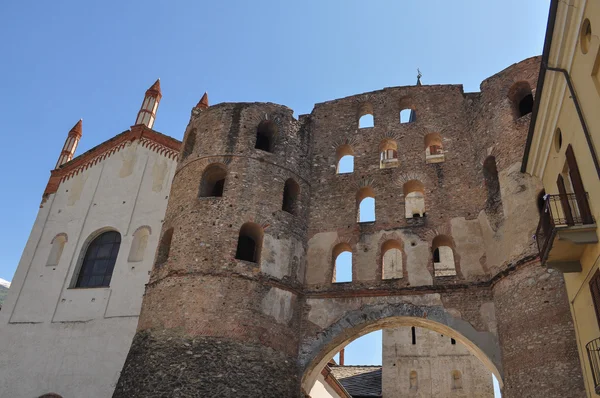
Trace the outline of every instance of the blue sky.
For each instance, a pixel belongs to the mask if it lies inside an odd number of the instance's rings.
[[[78,154],[125,130],[133,124],[145,90],[160,76],[163,95],[154,129],[180,139],[189,120],[190,110],[207,90],[211,104],[227,101],[268,101],[288,105],[298,114],[309,113],[315,103],[390,86],[415,84],[417,67],[423,72],[423,84],[462,83],[466,91],[478,91],[480,82],[515,62],[541,53],[549,4],[548,0],[458,1],[436,0],[402,1],[313,0],[293,1],[105,1],[101,2],[20,0],[0,2],[0,74],[3,155],[0,159],[4,180],[0,211],[6,226],[0,233],[0,277],[11,281],[38,210],[41,195],[69,129],[81,118],[85,119]]]

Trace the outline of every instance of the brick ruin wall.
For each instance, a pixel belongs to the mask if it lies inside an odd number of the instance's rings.
[[[200,111],[194,110],[184,138],[184,148],[173,183],[162,232],[173,231],[167,260],[156,265],[145,293],[138,331],[113,397],[159,397],[168,390],[175,396],[300,397],[302,379],[322,363],[324,355],[387,317],[419,317],[438,322],[486,343],[473,342],[503,371],[505,397],[541,397],[584,396],[581,376],[563,369],[580,369],[561,275],[544,271],[536,260],[536,248],[531,238],[537,224],[536,198],[542,184],[519,170],[530,116],[516,117],[508,94],[515,82],[526,81],[534,88],[539,68],[539,56],[514,65],[481,83],[482,92],[465,94],[459,85],[395,87],[318,104],[311,113],[296,120],[288,107],[267,103],[222,103]],[[235,259],[240,227],[250,221],[264,231],[259,263]],[[431,242],[439,235],[449,236],[455,258],[456,276],[435,277]],[[382,244],[394,239],[401,247],[404,270],[402,279],[382,279]],[[417,179],[424,187],[426,217],[405,218],[403,183]],[[198,197],[203,171],[215,162],[228,172],[222,197]],[[335,247],[341,243],[353,253],[351,283],[332,283]],[[501,204],[491,207],[483,167],[490,154],[496,158]],[[376,222],[357,223],[357,192],[366,189],[375,196]],[[425,163],[424,136],[432,132],[442,135],[444,163]],[[272,152],[255,149],[257,126],[266,120],[277,129]],[[284,183],[292,177],[300,187],[295,214],[282,211]],[[380,169],[380,143],[392,139],[397,145],[398,167]],[[337,149],[346,144],[354,151],[354,173],[336,174]],[[562,334],[560,340],[535,328],[518,327],[535,318],[552,323],[552,331]],[[358,129],[358,119],[366,110],[374,114],[374,127]],[[413,108],[417,120],[400,124],[399,110]],[[533,366],[537,370],[533,382],[525,377]],[[527,289],[530,278],[540,290]]]

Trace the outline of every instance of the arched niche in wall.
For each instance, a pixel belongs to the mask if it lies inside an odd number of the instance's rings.
[[[202,175],[199,192],[199,197],[222,197],[227,174],[226,166],[220,163],[213,163],[206,167]]]
[[[486,208],[487,212],[498,213],[501,209],[502,204],[500,186],[498,172],[495,157],[490,155],[484,160],[483,167],[483,175],[487,193]]]
[[[403,278],[403,260],[402,245],[400,241],[394,239],[390,239],[383,243],[381,250],[382,256],[382,279],[396,279]]]
[[[189,155],[193,153],[196,142],[196,135],[197,131],[194,127],[188,134],[185,140],[182,152],[182,160],[187,158]]]
[[[454,244],[452,238],[446,235],[437,235],[432,242],[432,247],[434,271],[434,276],[438,277],[447,276],[452,276],[456,275],[456,269],[454,251]]]
[[[442,139],[441,135],[438,133],[430,133],[425,136],[424,140],[425,150],[425,158],[427,164],[432,163],[439,163],[444,162],[445,158],[444,155]]]
[[[300,191],[300,188],[298,184],[293,178],[288,178],[284,184],[283,197],[282,210],[294,215],[296,215],[298,210],[298,203]]]
[[[150,227],[144,226],[139,228],[134,232],[133,236],[133,240],[131,245],[129,254],[128,258],[128,262],[138,262],[143,261],[147,246],[149,237],[151,232]]]
[[[155,264],[158,267],[162,266],[169,258],[174,228],[168,228],[163,234],[160,240],[159,246],[158,246]]]
[[[352,173],[354,170],[354,151],[352,147],[348,144],[344,144],[339,146],[336,150],[336,174],[343,174]]]
[[[256,149],[262,150],[268,152],[274,152],[275,144],[276,139],[278,134],[278,127],[276,123],[271,120],[262,120],[257,127],[255,146]]]
[[[425,216],[426,212],[425,205],[425,192],[423,183],[417,180],[410,180],[403,184],[403,190],[405,201],[405,218],[421,217]]]
[[[241,260],[254,263],[260,263],[260,257],[262,248],[264,232],[261,226],[252,222],[248,222],[243,224],[240,229],[236,251],[236,255],[235,258]]]
[[[398,152],[397,145],[396,141],[390,138],[386,138],[381,142],[379,146],[380,158],[380,168],[391,168],[398,167],[399,164],[398,159]]]
[[[65,244],[67,243],[68,239],[67,235],[64,233],[60,233],[53,238],[51,242],[51,249],[47,261],[46,266],[56,266],[59,264]]]
[[[337,283],[352,282],[352,248],[348,243],[343,242],[334,246],[332,250],[332,283]]]
[[[509,91],[508,96],[512,104],[513,112],[515,118],[519,118],[528,114],[532,112],[533,108],[534,101],[532,91],[530,85],[527,81],[520,81],[513,84]]]

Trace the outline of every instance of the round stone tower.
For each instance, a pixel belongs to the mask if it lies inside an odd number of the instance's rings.
[[[265,396],[296,397],[299,392],[298,371],[296,367],[299,315],[298,294],[303,283],[307,229],[306,223],[309,197],[308,172],[308,141],[301,123],[294,119],[292,109],[271,103],[224,103],[211,107],[201,101],[194,110],[184,137],[183,147],[173,182],[154,269],[146,290],[137,332],[113,397],[156,397],[163,396],[194,397]]]

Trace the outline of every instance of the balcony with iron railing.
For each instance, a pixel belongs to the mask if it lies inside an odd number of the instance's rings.
[[[598,338],[593,340],[586,344],[586,348],[591,369],[595,388],[596,395],[600,395],[600,338]]]
[[[535,235],[539,253],[542,264],[563,272],[581,272],[580,258],[587,244],[598,243],[596,224],[590,210],[587,193],[579,195],[569,194],[546,195],[544,205],[541,210],[539,223]]]

